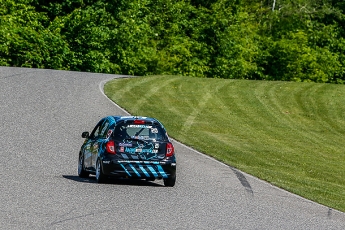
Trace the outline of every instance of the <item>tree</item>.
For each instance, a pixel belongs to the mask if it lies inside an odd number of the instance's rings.
[[[66,55],[69,51],[66,43],[56,31],[52,31],[44,28],[43,24],[47,22],[47,17],[42,13],[37,13],[32,6],[29,5],[30,1],[20,0],[21,1],[5,0],[1,0],[2,9],[0,11],[0,64],[2,65],[44,68],[65,69]]]

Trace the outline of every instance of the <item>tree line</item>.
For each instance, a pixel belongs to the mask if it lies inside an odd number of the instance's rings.
[[[110,0],[0,0],[0,66],[11,66],[109,73],[141,76],[162,74],[217,78],[298,81],[344,84],[345,80],[345,0]]]

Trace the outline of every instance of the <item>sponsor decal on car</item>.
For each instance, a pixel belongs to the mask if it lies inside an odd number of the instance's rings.
[[[159,164],[164,163],[165,165],[165,162],[153,161],[141,161],[125,160],[120,160],[116,162],[121,163],[130,163],[145,164]]]
[[[133,154],[136,153],[158,153],[158,150],[156,149],[148,148],[150,149],[136,148],[135,147],[133,148],[126,147],[125,150],[125,152]]]
[[[119,143],[119,146],[128,147],[132,147],[132,143]]]
[[[153,127],[149,125],[129,125],[126,127],[133,128],[146,128],[150,129]]]

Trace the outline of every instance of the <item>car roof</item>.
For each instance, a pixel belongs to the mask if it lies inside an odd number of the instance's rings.
[[[120,123],[124,122],[126,123],[128,121],[141,120],[145,120],[146,122],[157,123],[161,125],[162,127],[163,125],[156,119],[151,117],[137,116],[109,116],[115,120],[115,123]]]

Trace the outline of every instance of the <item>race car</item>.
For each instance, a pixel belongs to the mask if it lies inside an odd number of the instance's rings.
[[[153,181],[157,179],[163,179],[165,186],[174,187],[176,180],[176,160],[174,147],[163,125],[157,119],[148,117],[128,116],[108,116],[101,119],[94,128],[91,133],[83,131],[82,136],[85,140],[79,152],[78,169],[78,175],[82,178],[87,178],[90,174],[94,174],[98,183],[105,182],[109,177],[135,179],[145,179],[149,181]]]

